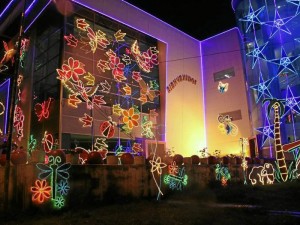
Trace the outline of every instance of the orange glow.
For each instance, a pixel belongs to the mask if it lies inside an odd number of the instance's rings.
[[[52,190],[51,186],[48,186],[46,180],[36,180],[35,182],[35,186],[31,187],[31,192],[33,192],[32,199],[33,202],[42,203],[46,201],[46,200],[50,198],[51,194],[51,190]]]

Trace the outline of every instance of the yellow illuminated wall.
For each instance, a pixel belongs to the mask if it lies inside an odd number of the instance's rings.
[[[209,153],[213,154],[215,150],[221,150],[220,155],[225,155],[229,154],[240,155],[241,149],[241,138],[246,138],[250,139],[252,136],[252,132],[247,102],[247,90],[245,84],[241,50],[240,45],[240,38],[238,30],[235,28],[216,36],[212,37],[201,42],[203,61],[204,86],[205,94],[205,104],[207,136],[207,145]],[[218,129],[219,125],[218,116],[220,113],[233,112],[236,111],[240,111],[240,117],[233,118],[232,122],[238,129],[237,133],[232,135],[232,134],[223,133]],[[233,71],[234,76],[231,77],[232,74],[228,73],[229,77],[220,81],[223,83],[228,83],[228,88],[227,92],[221,93],[218,89],[219,82],[215,79],[221,77],[222,71],[227,72]],[[246,147],[246,155],[250,155],[249,146]]]

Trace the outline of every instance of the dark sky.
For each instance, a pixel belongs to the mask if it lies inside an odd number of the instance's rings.
[[[203,40],[207,38],[228,30],[234,27],[236,27],[235,16],[234,12],[231,6],[231,0],[182,0],[178,5],[178,1],[158,0],[125,0],[128,2],[159,18],[164,21],[173,26],[195,38],[199,40]]]

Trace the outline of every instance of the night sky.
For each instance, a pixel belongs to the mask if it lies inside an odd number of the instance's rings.
[[[156,0],[125,0],[128,2],[159,18],[164,21],[173,26],[195,38],[199,40],[203,40],[210,37],[230,29],[236,27],[235,16],[234,12],[231,6],[231,0],[184,0],[179,5],[178,1]]]

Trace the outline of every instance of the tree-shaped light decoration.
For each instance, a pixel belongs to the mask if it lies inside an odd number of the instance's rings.
[[[270,113],[271,109],[274,109],[274,137],[275,143],[274,141],[275,147],[275,155],[278,168],[280,175],[281,180],[285,182],[287,181],[288,177],[288,171],[285,157],[281,142],[280,125],[280,118],[284,113],[284,106],[280,100],[276,99],[266,99],[262,102],[264,103],[269,102],[268,109],[268,114]]]

